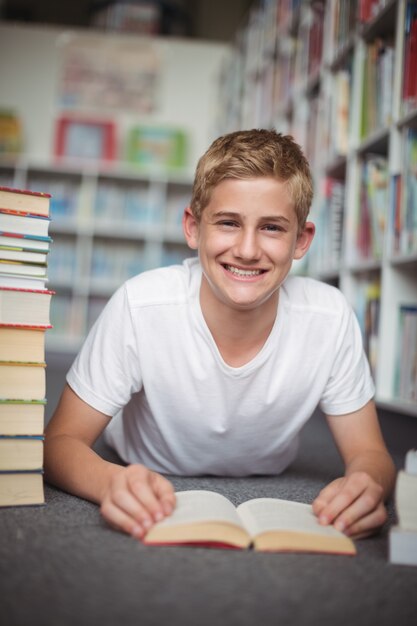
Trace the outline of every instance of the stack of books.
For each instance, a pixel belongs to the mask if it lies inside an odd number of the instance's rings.
[[[391,563],[406,565],[417,565],[417,450],[411,450],[406,454],[405,464],[405,468],[398,473],[396,485],[395,496],[396,511],[398,520],[397,524],[390,529],[389,542],[389,559]]]
[[[51,239],[48,234],[49,227],[50,195],[35,192],[0,187],[0,506],[44,504],[43,475],[43,444],[45,397],[46,389],[45,332],[50,326],[50,303],[53,292],[47,289],[47,260]]]

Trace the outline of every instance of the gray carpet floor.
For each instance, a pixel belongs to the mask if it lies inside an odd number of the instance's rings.
[[[46,485],[46,507],[0,509],[0,622],[2,626],[170,626],[227,625],[233,626],[306,625],[329,626],[410,626],[417,623],[417,567],[393,566],[388,561],[388,532],[395,519],[393,503],[389,503],[389,521],[378,536],[357,542],[358,554],[353,556],[298,554],[273,554],[194,547],[147,547],[129,537],[111,530],[102,519],[96,506]],[[226,495],[236,504],[253,497],[270,496],[309,502],[328,481],[340,474],[342,466],[322,416],[318,412],[303,431],[300,453],[295,463],[282,476],[229,479],[206,477],[192,478],[172,477],[176,489],[212,489]],[[385,436],[398,467],[402,467],[405,451],[417,445],[417,419],[381,414],[381,421]],[[98,441],[97,449],[105,458],[114,459],[114,454]]]

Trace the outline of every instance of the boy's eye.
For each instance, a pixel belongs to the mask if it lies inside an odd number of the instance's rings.
[[[231,220],[223,220],[218,222],[218,225],[229,228],[237,226],[237,223]]]
[[[267,224],[262,227],[264,231],[265,230],[271,232],[280,232],[284,231],[284,229],[281,225],[275,224]]]

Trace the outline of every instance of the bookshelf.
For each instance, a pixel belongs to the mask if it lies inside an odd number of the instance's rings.
[[[376,384],[376,399],[379,406],[417,416],[417,392],[415,379],[411,391],[405,392],[408,382],[398,380],[405,370],[403,345],[411,344],[407,377],[416,376],[412,360],[416,358],[417,346],[414,309],[417,303],[417,0],[262,0],[253,4],[249,18],[237,34],[235,43],[223,68],[219,84],[218,133],[257,126],[273,126],[282,132],[292,134],[301,145],[311,162],[315,183],[315,198],[311,214],[319,232],[305,262],[295,269],[340,287],[354,308],[361,325]],[[404,325],[410,336],[404,338]]]
[[[191,253],[184,241],[181,226],[181,214],[190,198],[193,173],[197,160],[214,138],[211,113],[216,94],[215,79],[228,47],[224,44],[171,37],[149,37],[125,33],[107,33],[93,29],[70,29],[6,23],[0,25],[0,82],[8,87],[1,92],[0,109],[13,110],[21,122],[23,150],[13,158],[2,151],[0,158],[0,185],[47,192],[52,195],[50,233],[54,241],[48,262],[49,287],[55,291],[51,313],[53,327],[47,339],[48,360],[70,359],[76,354],[87,332],[110,296],[126,278],[147,269],[180,261]],[[74,76],[74,64],[83,68],[74,84],[69,78]],[[79,145],[73,139],[81,135],[83,140]]]
[[[128,278],[147,269],[179,262],[192,255],[183,238],[181,223],[182,212],[191,196],[192,174],[184,172],[172,173],[138,172],[136,168],[123,163],[86,165],[64,163],[53,165],[32,160],[12,164],[0,163],[0,180],[4,185],[43,191],[52,194],[51,209],[52,220],[50,230],[54,243],[48,262],[49,287],[56,292],[51,310],[52,327],[46,347],[50,350],[75,352],[110,296]]]

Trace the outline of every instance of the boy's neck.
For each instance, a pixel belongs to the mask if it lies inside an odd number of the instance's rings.
[[[232,367],[240,367],[252,360],[260,351],[265,343],[274,325],[278,308],[279,290],[271,297],[262,306],[246,310],[235,309],[217,300],[209,287],[203,279],[200,291],[200,303],[203,316],[217,346],[225,362]]]

